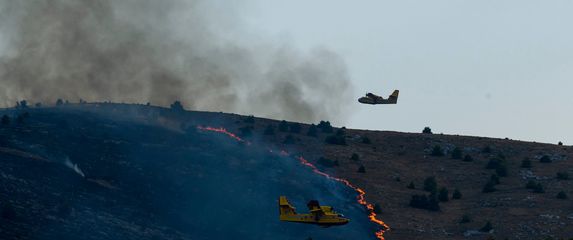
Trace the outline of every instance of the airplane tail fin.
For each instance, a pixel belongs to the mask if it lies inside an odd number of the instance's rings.
[[[286,215],[295,215],[296,213],[295,208],[290,204],[285,196],[280,196],[279,199],[279,213],[281,216]]]
[[[394,90],[394,92],[389,96],[389,100],[390,100],[395,103],[397,102],[399,94],[399,90]]]

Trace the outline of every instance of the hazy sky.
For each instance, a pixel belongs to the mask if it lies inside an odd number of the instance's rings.
[[[566,144],[573,144],[573,1],[462,1],[458,0],[444,1],[387,1],[373,0],[351,1],[321,0],[303,1],[253,0],[246,17],[250,29],[273,36],[278,41],[283,41],[304,49],[325,46],[341,54],[347,63],[357,98],[369,91],[386,95],[396,88],[401,90],[398,104],[391,106],[381,105],[375,106],[355,104],[355,114],[345,125],[354,128],[420,132],[425,125],[439,133],[486,136],[554,143],[561,140]]]

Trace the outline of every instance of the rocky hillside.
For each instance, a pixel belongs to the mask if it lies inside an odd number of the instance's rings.
[[[326,122],[310,125],[222,113],[190,112],[139,105],[105,104],[83,104],[44,108],[4,109],[0,113],[7,116],[0,126],[0,192],[1,215],[0,234],[10,239],[218,239],[232,237],[241,239],[373,239],[377,226],[367,220],[367,211],[354,200],[356,193],[342,184],[318,176],[291,159],[271,154],[268,149],[286,150],[296,156],[303,156],[324,172],[346,179],[365,190],[367,201],[376,203],[377,216],[392,228],[384,234],[386,239],[556,239],[573,237],[573,182],[573,147],[501,139],[431,134],[357,130],[332,127]],[[301,211],[310,197],[332,205],[352,219],[351,224],[341,227],[325,228],[277,222],[276,196],[288,195]],[[222,135],[197,130],[197,126],[223,127],[250,142],[248,147]]]

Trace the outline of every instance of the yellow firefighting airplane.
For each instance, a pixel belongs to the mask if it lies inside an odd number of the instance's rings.
[[[320,206],[318,200],[313,200],[309,201],[307,205],[309,209],[310,213],[297,214],[294,207],[290,204],[285,196],[279,196],[279,206],[280,220],[282,221],[303,223],[321,225],[319,226],[329,227],[335,225],[342,225],[347,224],[350,220],[344,217],[343,215],[336,212],[334,210],[331,206]]]

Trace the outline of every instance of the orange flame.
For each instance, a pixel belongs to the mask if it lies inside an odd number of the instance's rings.
[[[334,177],[324,172],[320,171],[317,167],[302,157],[298,157],[299,162],[303,165],[310,168],[313,172],[326,178],[332,180],[340,182],[357,192],[359,194],[356,198],[358,203],[363,206],[367,209],[369,213],[369,217],[370,221],[383,228],[375,232],[376,237],[380,240],[384,240],[383,234],[391,228],[381,220],[377,219],[377,215],[374,211],[374,206],[370,203],[365,200],[365,196],[366,192],[362,189],[354,185],[347,180],[342,178]],[[208,127],[197,126],[198,129],[206,131],[211,131],[215,132],[222,133],[240,142],[243,142],[249,145],[251,143],[243,139],[221,127],[220,128]],[[284,150],[281,150],[279,154],[282,156],[289,156],[290,154]],[[270,148],[269,152],[273,152]]]

